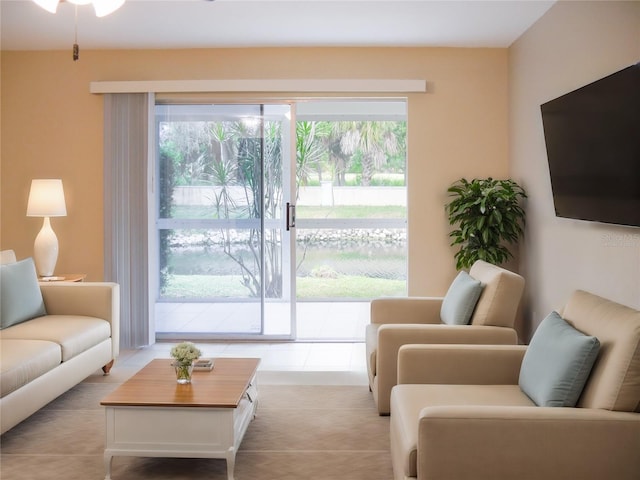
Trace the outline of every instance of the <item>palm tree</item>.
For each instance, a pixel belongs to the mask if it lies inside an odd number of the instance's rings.
[[[352,155],[359,151],[362,156],[362,175],[361,184],[364,186],[369,186],[375,170],[385,163],[387,155],[391,155],[396,153],[398,149],[398,142],[394,132],[395,123],[387,121],[355,121],[353,122],[348,122],[341,128],[345,128],[345,134],[342,136],[341,143],[342,152]]]
[[[310,174],[315,168],[317,171],[321,161],[325,155],[325,151],[323,147],[324,140],[330,136],[331,132],[331,126],[328,122],[306,121],[300,121],[296,123],[296,152],[297,168],[296,172],[298,181],[297,185],[304,185],[308,184]]]
[[[343,136],[350,130],[350,122],[320,122],[328,125],[329,134],[322,139],[324,148],[328,154],[329,163],[331,164],[334,175],[334,183],[339,186],[346,185],[346,180],[345,176],[348,168],[351,155],[343,150],[341,145]]]

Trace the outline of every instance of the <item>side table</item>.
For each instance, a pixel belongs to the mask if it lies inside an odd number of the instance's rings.
[[[43,283],[56,282],[82,282],[86,278],[86,274],[60,274],[60,275],[45,277],[38,277],[38,281]]]

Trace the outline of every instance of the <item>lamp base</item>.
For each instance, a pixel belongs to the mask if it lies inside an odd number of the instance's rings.
[[[54,272],[59,250],[57,237],[51,227],[50,221],[50,217],[44,217],[43,226],[35,239],[34,248],[34,260],[37,272],[39,276],[52,276]]]

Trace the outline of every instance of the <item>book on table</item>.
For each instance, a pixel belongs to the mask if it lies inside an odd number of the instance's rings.
[[[194,371],[209,371],[213,369],[214,363],[212,359],[199,359],[194,362]]]

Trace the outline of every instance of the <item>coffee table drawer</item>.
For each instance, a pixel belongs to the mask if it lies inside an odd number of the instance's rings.
[[[190,454],[217,451],[224,451],[233,444],[234,420],[236,409],[185,409],[173,407],[148,409],[133,407],[122,407],[115,409],[106,408],[107,446],[114,454],[121,449],[128,451],[158,451],[167,450],[176,454],[182,452]]]

